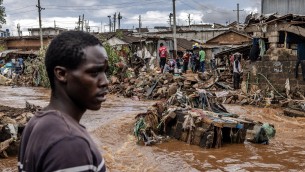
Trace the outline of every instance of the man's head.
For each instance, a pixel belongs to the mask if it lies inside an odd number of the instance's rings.
[[[54,70],[55,66],[60,66],[64,67],[68,69],[76,69],[79,65],[84,59],[84,53],[83,49],[88,46],[101,45],[101,44],[98,39],[91,35],[90,34],[79,31],[68,31],[61,34],[54,38],[50,44],[46,53],[45,62],[47,72],[50,82],[51,88],[55,90],[54,79]]]
[[[160,43],[160,47],[161,47],[165,44],[162,43]]]
[[[90,34],[78,31],[68,31],[59,35],[53,39],[47,51],[45,61],[46,68],[53,93],[60,89],[62,94],[64,94],[66,98],[70,99],[78,108],[96,110],[100,108],[100,104],[105,101],[104,97],[108,91],[108,81],[105,72],[108,66],[108,57],[106,51],[97,38]],[[63,95],[56,95],[61,96]]]

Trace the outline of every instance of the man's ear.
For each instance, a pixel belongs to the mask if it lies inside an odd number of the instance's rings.
[[[54,70],[54,74],[57,80],[60,82],[66,83],[67,79],[67,69],[65,67],[59,66],[55,66]]]

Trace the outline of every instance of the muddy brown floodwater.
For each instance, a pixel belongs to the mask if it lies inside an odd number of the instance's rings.
[[[136,140],[132,133],[135,114],[146,111],[147,107],[155,102],[149,101],[135,101],[111,95],[110,95],[99,111],[87,111],[82,120],[81,123],[85,125],[99,147],[106,160],[106,164],[109,171],[167,171],[171,172],[198,171],[303,171],[305,167],[305,118],[293,118],[284,116],[282,109],[264,108],[259,108],[248,106],[225,105],[229,112],[244,115],[255,120],[274,124],[276,129],[276,137],[270,141],[270,145],[259,145],[246,142],[243,144],[225,144],[221,149],[203,149],[197,146],[187,144],[183,142],[172,140],[153,146],[141,146],[136,144]],[[36,105],[44,106],[46,105],[50,94],[49,90],[38,88],[20,88],[0,87],[1,96],[0,99],[0,104],[15,107],[24,107],[26,100]],[[16,167],[17,157],[11,157],[7,159],[0,159],[0,171],[17,171]]]

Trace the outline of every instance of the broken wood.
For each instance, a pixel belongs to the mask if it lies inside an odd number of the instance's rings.
[[[290,108],[286,108],[284,109],[284,113],[286,116],[295,117],[305,117],[305,112],[303,111]]]

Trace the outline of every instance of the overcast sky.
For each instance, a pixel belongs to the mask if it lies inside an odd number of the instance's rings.
[[[121,13],[122,17],[121,24],[121,28],[128,29],[137,28],[139,25],[139,15],[141,15],[142,27],[147,27],[151,28],[155,26],[169,26],[169,15],[172,11],[172,0],[41,0],[41,7],[45,8],[41,14],[43,27],[54,27],[54,20],[57,27],[60,27],[68,29],[73,29],[77,26],[77,22],[80,15],[84,14],[86,20],[88,20],[92,31],[109,31],[109,19],[107,16],[111,15],[113,17],[114,13]],[[226,22],[232,22],[237,20],[237,15],[234,11],[237,7],[237,3],[239,3],[240,9],[245,11],[240,11],[240,22],[244,22],[245,16],[252,12],[255,13],[260,12],[260,4],[261,0],[176,0],[176,8],[177,24],[182,25],[188,25],[188,14],[190,14],[191,22],[192,24],[209,23],[215,23],[226,24]],[[9,29],[16,36],[17,24],[19,23],[24,35],[28,35],[28,28],[35,28],[39,27],[38,12],[36,5],[38,4],[38,0],[4,0],[3,5],[6,9],[6,24],[2,26],[2,30]]]

